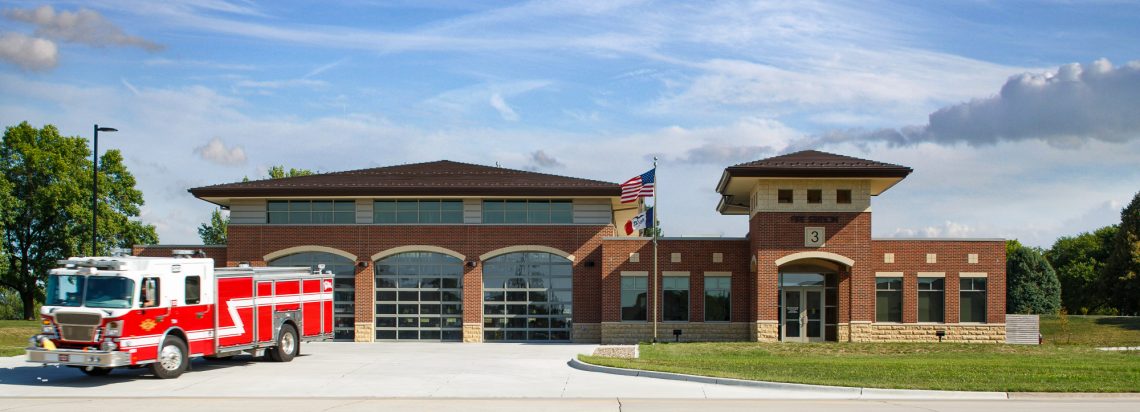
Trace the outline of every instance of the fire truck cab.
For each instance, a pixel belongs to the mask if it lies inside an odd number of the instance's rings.
[[[64,259],[48,276],[45,302],[41,310],[42,332],[28,340],[27,361],[76,367],[89,375],[105,375],[117,367],[150,367],[159,378],[176,378],[188,369],[190,359],[196,357],[221,357],[246,353],[286,363],[298,355],[301,341],[326,340],[332,338],[332,274],[311,273],[310,268],[215,268],[211,258],[88,257]]]

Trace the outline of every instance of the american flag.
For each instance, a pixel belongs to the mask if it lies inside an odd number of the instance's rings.
[[[650,171],[634,177],[630,179],[621,185],[622,192],[621,197],[621,203],[631,203],[642,197],[650,197],[654,195],[655,173],[655,169],[651,169]]]

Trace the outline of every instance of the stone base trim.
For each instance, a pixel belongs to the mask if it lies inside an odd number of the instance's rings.
[[[576,323],[572,324],[571,337],[572,342],[577,343],[600,343],[602,334],[602,325],[599,323]]]
[[[978,343],[1005,343],[1006,328],[1004,324],[859,324],[853,323],[851,325],[851,342],[938,342],[937,331],[945,331],[945,335],[942,339],[943,342]]]
[[[710,323],[696,322],[670,323],[658,323],[658,333],[657,338],[659,342],[673,342],[677,340],[673,334],[673,330],[678,329],[682,331],[679,341],[684,342],[713,341],[743,341],[749,338],[749,323],[738,322],[728,323]],[[653,323],[613,322],[602,322],[601,327],[601,344],[630,344],[653,341]]]
[[[464,323],[462,327],[463,343],[483,343],[483,329],[481,323]]]
[[[774,342],[779,341],[779,325],[778,321],[757,321],[749,332],[749,340],[756,342]]]
[[[374,342],[375,338],[375,333],[374,324],[371,322],[356,322],[354,326],[354,342]]]

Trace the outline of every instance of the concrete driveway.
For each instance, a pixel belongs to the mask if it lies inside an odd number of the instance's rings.
[[[0,397],[123,397],[156,396],[198,398],[234,397],[359,398],[609,398],[768,399],[836,398],[830,394],[742,387],[613,375],[575,370],[565,363],[576,354],[592,352],[596,345],[415,343],[311,343],[302,346],[302,355],[289,363],[252,361],[249,357],[215,361],[195,360],[191,370],[178,379],[162,380],[154,378],[145,370],[120,369],[105,377],[87,377],[75,369],[64,367],[44,367],[26,363],[22,356],[0,358]]]

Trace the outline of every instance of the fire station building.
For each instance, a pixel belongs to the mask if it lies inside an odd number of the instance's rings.
[[[201,248],[221,266],[320,266],[335,274],[335,335],[338,340],[364,342],[406,340],[483,342],[530,341],[625,343],[652,340],[655,326],[660,340],[703,341],[938,341],[1003,342],[1005,338],[1005,244],[1001,239],[872,239],[871,199],[897,184],[913,170],[902,166],[815,151],[804,151],[726,167],[717,185],[719,214],[749,216],[749,232],[745,238],[662,237],[658,242],[655,280],[653,241],[647,237],[626,236],[622,226],[638,212],[634,203],[621,204],[619,184],[487,166],[442,161],[191,188],[192,195],[230,210],[227,246],[137,245],[135,255],[168,257],[171,249]]]

